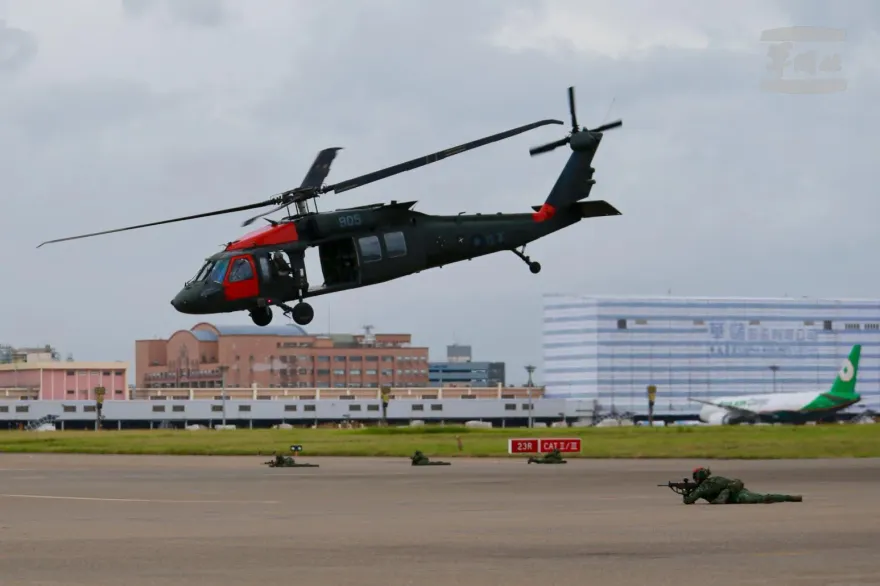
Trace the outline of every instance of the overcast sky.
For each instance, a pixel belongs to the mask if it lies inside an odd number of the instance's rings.
[[[318,149],[342,146],[327,182],[333,182],[543,118],[567,119],[566,87],[576,85],[579,122],[590,127],[621,117],[625,125],[607,134],[595,161],[597,183],[591,197],[612,202],[624,215],[588,220],[529,246],[527,252],[544,267],[536,276],[513,254],[502,253],[368,288],[315,299],[312,332],[350,332],[372,323],[378,332],[409,332],[439,360],[449,342],[472,343],[476,359],[507,361],[509,382],[523,382],[525,363],[541,364],[541,294],[547,292],[756,296],[880,296],[880,198],[877,187],[880,3],[871,0],[835,1],[582,0],[306,1],[280,0],[0,0],[0,147],[2,278],[0,289],[0,342],[22,345],[51,344],[81,360],[134,360],[134,339],[166,336],[199,320],[173,311],[168,301],[208,256],[243,232],[244,213],[36,248],[43,240],[250,203],[298,185]],[[564,149],[530,159],[528,148],[564,136],[566,128],[550,126],[376,184],[319,200],[321,210],[412,197],[426,213],[524,212],[543,202],[569,152]],[[846,91],[821,95],[771,93],[760,88],[769,62],[761,31],[795,24],[845,28],[844,43],[795,46],[794,53],[818,48],[820,56],[839,55]],[[246,313],[208,317],[217,323],[251,323]]]

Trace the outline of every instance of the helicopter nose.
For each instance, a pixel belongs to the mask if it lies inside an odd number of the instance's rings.
[[[191,301],[190,296],[186,290],[179,292],[170,302],[173,307],[177,310],[185,313],[188,308],[192,305]]]

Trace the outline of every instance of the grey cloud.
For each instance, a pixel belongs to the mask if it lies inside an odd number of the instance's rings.
[[[124,14],[131,18],[140,18],[159,12],[166,12],[174,21],[189,25],[203,27],[216,27],[227,23],[232,15],[223,0],[121,0]]]
[[[20,202],[0,220],[5,245],[11,245],[247,203],[297,184],[316,151],[327,146],[345,146],[331,173],[331,182],[537,119],[553,117],[568,121],[565,87],[576,85],[580,122],[587,125],[602,124],[613,98],[612,118],[623,118],[624,127],[607,134],[596,160],[598,183],[593,195],[620,206],[623,217],[589,221],[531,245],[528,250],[545,268],[535,277],[513,254],[501,254],[415,275],[399,281],[315,300],[315,329],[352,330],[371,322],[381,331],[409,331],[438,356],[453,339],[474,345],[477,356],[508,361],[512,381],[525,380],[524,364],[540,362],[540,294],[546,291],[744,295],[874,295],[880,283],[865,252],[880,245],[873,223],[880,210],[872,191],[872,137],[880,127],[872,102],[878,82],[853,70],[851,90],[831,96],[784,96],[759,91],[767,60],[754,30],[754,52],[654,50],[640,60],[615,61],[559,49],[513,53],[490,45],[488,38],[503,16],[497,3],[460,1],[436,4],[390,1],[377,4],[316,3],[297,15],[296,49],[274,51],[241,43],[227,49],[266,69],[286,71],[286,80],[245,104],[214,87],[169,94],[166,87],[118,81],[102,87],[94,81],[14,95],[0,122],[16,126],[16,148],[2,141],[5,189],[30,196],[39,206]],[[168,300],[204,257],[238,234],[241,217],[230,216],[22,253],[9,260],[9,271],[29,274],[27,293],[16,293],[0,314],[11,335],[29,343],[29,332],[47,332],[81,358],[131,357],[131,338],[166,334],[195,320],[172,312]],[[522,211],[542,201],[565,161],[564,150],[529,159],[527,148],[565,134],[567,128],[550,127],[342,195],[321,198],[321,209],[406,198],[420,199],[419,210],[436,213]],[[216,322],[248,323],[247,315],[212,316]],[[81,331],[103,326],[109,337],[83,337]],[[237,104],[233,112],[211,110],[228,98]],[[22,321],[20,307],[36,308]],[[809,13],[796,18],[810,25]]]
[[[38,51],[38,43],[34,34],[25,30],[8,25],[4,20],[0,18],[0,73],[18,71],[25,67],[36,58]]]
[[[161,1],[162,0],[121,0],[121,4],[123,9],[123,13],[127,16],[136,18],[144,15],[157,8]]]
[[[92,80],[88,83],[67,83],[47,84],[36,87],[25,96],[18,94],[11,94],[1,98],[8,120],[7,132],[17,132],[20,137],[26,136],[29,143],[35,146],[54,140],[71,140],[74,136],[78,142],[89,136],[97,135],[113,127],[126,124],[140,117],[148,117],[165,108],[175,106],[175,96],[156,93],[144,84],[126,80],[110,79],[106,80]]]

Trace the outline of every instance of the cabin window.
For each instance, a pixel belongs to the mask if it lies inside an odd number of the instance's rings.
[[[378,237],[374,235],[359,238],[359,245],[361,252],[361,257],[363,262],[375,262],[382,259],[381,248],[380,242]]]
[[[387,254],[389,258],[401,257],[406,255],[407,251],[405,239],[403,232],[398,231],[384,234],[384,237]]]
[[[209,278],[210,280],[218,283],[222,283],[228,266],[228,259],[220,259],[214,266]]]
[[[262,255],[259,259],[259,264],[262,275],[265,280],[270,280],[272,275],[269,263],[269,259]]]
[[[229,281],[232,282],[237,282],[244,281],[254,278],[253,271],[251,264],[247,258],[238,258],[233,264],[230,274]]]

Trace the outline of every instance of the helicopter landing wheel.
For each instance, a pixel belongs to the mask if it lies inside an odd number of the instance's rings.
[[[531,261],[530,257],[524,254],[525,246],[523,246],[521,250],[512,249],[511,251],[527,264],[532,274],[538,274],[541,270],[541,264],[535,261]]]
[[[307,325],[314,319],[314,310],[310,304],[304,302],[300,302],[292,308],[291,315],[293,319],[297,324],[302,326]]]
[[[267,307],[258,308],[250,311],[251,318],[255,325],[262,327],[269,325],[273,318],[273,314],[271,308],[267,306]]]

